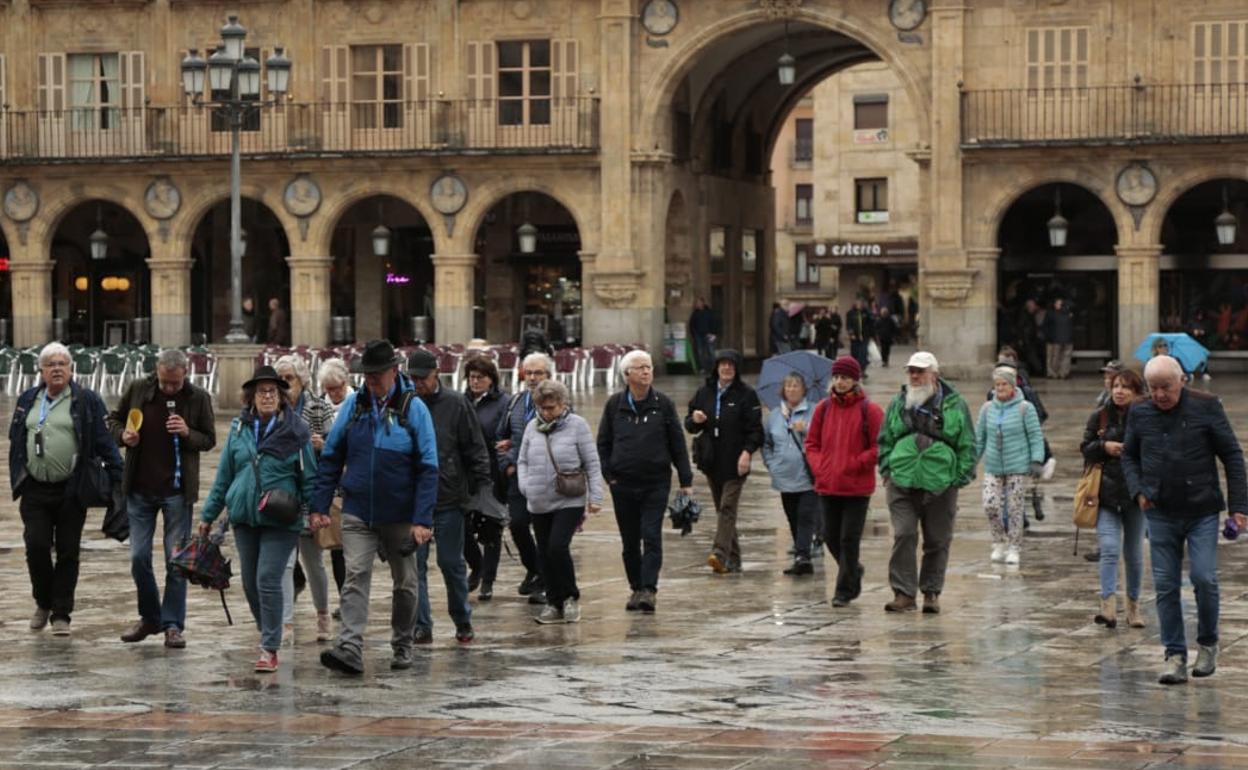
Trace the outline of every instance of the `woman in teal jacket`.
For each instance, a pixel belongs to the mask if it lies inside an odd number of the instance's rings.
[[[1014,566],[1020,564],[1023,533],[1024,499],[1028,476],[1038,477],[1042,471],[1044,458],[1044,439],[1036,410],[1017,387],[1017,370],[1006,366],[998,366],[993,372],[994,398],[981,406],[976,428],[976,457],[984,460],[983,505],[988,518],[993,542],[992,561]],[[1003,520],[1003,514],[1008,515],[1008,532]]]
[[[317,463],[311,444],[309,427],[287,402],[282,393],[290,386],[270,366],[260,367],[244,386],[244,410],[232,422],[214,483],[201,512],[200,534],[207,534],[224,508],[229,510],[229,522],[233,525],[244,591],[261,634],[260,655],[254,667],[257,672],[277,671],[277,650],[281,647],[283,604],[282,576],[303,528],[307,503],[313,491]],[[283,513],[277,489],[289,493],[294,504]],[[326,522],[314,521],[314,529]]]

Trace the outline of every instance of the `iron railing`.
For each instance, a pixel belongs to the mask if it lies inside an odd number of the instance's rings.
[[[262,107],[245,121],[240,140],[244,155],[325,155],[435,153],[539,153],[592,152],[599,148],[599,103],[595,97],[545,99],[540,108],[518,116],[513,104],[502,104],[497,100],[437,100],[359,104],[286,103]],[[0,163],[106,160],[131,158],[224,156],[230,153],[229,125],[209,107],[184,105],[167,107],[69,109],[57,111],[0,111]]]
[[[814,150],[814,142],[813,138],[799,138],[794,140],[792,161],[796,163],[809,163],[813,160]]]
[[[1184,84],[1107,86],[1079,88],[1008,89],[967,91],[961,94],[962,147],[1044,146],[1228,141],[1248,139],[1248,83],[1207,85]]]

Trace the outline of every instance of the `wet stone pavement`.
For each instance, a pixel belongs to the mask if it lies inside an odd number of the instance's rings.
[[[1146,629],[1108,631],[1093,624],[1097,568],[1071,548],[1070,497],[1080,466],[1076,446],[1100,380],[1086,376],[1066,382],[1037,381],[1052,416],[1046,428],[1060,463],[1056,479],[1045,484],[1047,519],[1032,524],[1019,569],[993,564],[977,484],[964,491],[941,615],[885,615],[889,527],[881,493],[874,497],[864,543],[865,591],[853,607],[833,610],[830,558],[818,559],[814,577],[786,578],[788,529],[759,459],[744,494],[741,515],[744,573],[714,576],[705,565],[715,519],[703,478],[695,486],[708,511],[689,537],[665,529],[665,562],[657,615],[625,613],[627,593],[610,505],[574,541],[584,618],[578,625],[541,627],[516,589],[523,570],[505,554],[494,602],[473,603],[477,640],[465,649],[455,644],[439,575],[431,572],[436,642],[417,650],[414,669],[396,674],[388,668],[388,579],[375,581],[365,676],[349,679],[319,666],[313,607],[300,596],[294,646],[283,650],[277,675],[252,674],[257,637],[238,583],[227,594],[237,625],[227,627],[217,594],[191,587],[186,650],[166,650],[157,639],[126,646],[117,637],[136,616],[126,547],[99,537],[100,511],[89,516],[72,638],[58,639],[25,628],[32,609],[16,504],[0,503],[0,725],[0,767],[375,768],[441,767],[542,768],[1045,768],[1248,767],[1248,744],[1239,723],[1248,706],[1248,666],[1242,661],[1248,624],[1248,549],[1241,543],[1221,544],[1222,655],[1216,676],[1171,689],[1154,684],[1161,659],[1149,576],[1145,580]],[[1243,377],[1225,376],[1204,385],[1223,396],[1241,437],[1248,434],[1248,388]],[[900,369],[876,371],[867,388],[885,402],[900,383]],[[671,377],[657,384],[684,406],[697,384],[692,377]],[[606,393],[575,398],[595,428]],[[986,382],[960,383],[959,388],[982,399]],[[215,454],[202,471],[210,482]]]

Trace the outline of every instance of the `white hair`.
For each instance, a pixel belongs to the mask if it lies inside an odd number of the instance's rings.
[[[331,358],[321,362],[318,369],[318,382],[322,391],[328,386],[346,385],[350,380],[350,374],[345,362],[339,358]]]
[[[620,360],[619,367],[620,373],[626,376],[632,367],[642,364],[648,364],[653,368],[653,360],[650,354],[644,350],[636,349],[625,354]]]
[[[540,364],[549,376],[553,377],[555,373],[555,365],[551,357],[544,353],[538,352],[534,352],[526,356],[522,362],[522,369],[528,369],[531,364]]]
[[[277,359],[274,364],[274,368],[280,374],[282,369],[287,368],[291,369],[300,380],[301,386],[305,390],[309,388],[311,375],[308,365],[301,355],[287,354]]]
[[[161,351],[158,357],[157,363],[158,367],[165,369],[179,369],[186,371],[189,365],[188,358],[184,352],[176,348],[170,348]]]
[[[1159,355],[1152,358],[1145,364],[1144,375],[1146,382],[1158,378],[1163,378],[1169,375],[1181,381],[1183,377],[1183,368],[1175,358],[1165,355]]]
[[[54,356],[62,356],[68,361],[72,361],[72,357],[70,352],[66,346],[59,342],[53,341],[44,346],[40,352],[38,361],[41,367],[47,364],[49,360]]]

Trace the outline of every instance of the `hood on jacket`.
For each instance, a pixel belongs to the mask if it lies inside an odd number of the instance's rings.
[[[719,362],[726,360],[731,361],[735,367],[735,375],[734,382],[740,383],[744,358],[741,353],[733,349],[722,349],[715,352],[714,366],[707,380],[710,385],[717,385],[718,381],[718,374],[717,369]]]

